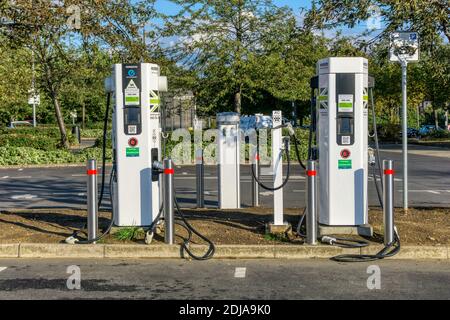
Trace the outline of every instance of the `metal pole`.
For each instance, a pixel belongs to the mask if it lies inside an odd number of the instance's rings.
[[[173,179],[174,171],[173,164],[171,159],[165,159],[164,162],[164,214],[165,236],[165,243],[170,245],[174,245],[174,200]]]
[[[98,200],[97,170],[97,165],[96,160],[91,159],[87,161],[87,173],[88,177],[87,182],[87,208],[88,232],[88,240],[91,241],[97,238],[98,222]]]
[[[402,124],[403,130],[402,128],[403,133],[402,137],[403,143],[403,209],[408,211],[408,138],[407,134],[408,122],[407,113],[408,115],[407,104],[407,68],[408,62],[404,60],[402,63]]]
[[[35,60],[34,51],[32,51],[32,86],[33,104],[33,127],[36,127],[37,123],[36,122],[36,98],[35,79]]]
[[[316,166],[316,162],[309,159],[307,167],[307,200],[306,233],[307,238],[306,240],[307,244],[312,245],[316,245],[318,236],[317,235],[317,180],[316,182],[317,175]]]
[[[394,242],[394,179],[393,160],[384,160],[383,163],[384,174],[383,178],[384,182],[383,197],[383,203],[384,231],[384,244],[388,245]]]
[[[197,204],[197,208],[203,208],[205,207],[204,200],[204,167],[203,154],[203,150],[199,148],[196,152],[196,182]]]

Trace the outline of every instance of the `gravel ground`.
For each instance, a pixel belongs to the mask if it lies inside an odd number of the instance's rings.
[[[293,234],[287,237],[277,237],[266,235],[265,224],[272,219],[271,209],[260,208],[256,209],[252,208],[235,211],[203,210],[185,210],[185,214],[194,227],[217,244],[269,244],[275,241],[282,241],[287,244],[291,242],[297,243],[302,241]],[[0,243],[57,243],[62,242],[76,230],[82,228],[86,220],[86,212],[78,210],[56,209],[35,209],[31,210],[12,210],[0,212]],[[396,211],[396,224],[400,233],[402,244],[409,245],[432,245],[437,246],[450,244],[450,209],[412,209],[406,214],[401,210]],[[382,234],[382,212],[375,208],[370,210],[369,217],[376,233]],[[143,243],[143,232],[136,230],[134,240],[118,240],[116,236],[108,236],[103,243]],[[302,210],[294,209],[287,209],[285,215],[287,220],[296,226]],[[108,225],[110,212],[102,212],[99,221],[102,227]],[[186,233],[181,226],[176,226],[177,242],[182,242],[182,237],[186,237]],[[163,241],[163,234],[155,235],[155,242]],[[193,237],[194,243],[201,243],[197,237]],[[128,233],[135,231],[127,229]]]

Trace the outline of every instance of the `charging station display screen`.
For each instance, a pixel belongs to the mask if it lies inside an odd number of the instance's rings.
[[[125,120],[126,124],[140,124],[141,122],[141,112],[140,108],[126,108],[125,116]]]
[[[354,130],[353,118],[339,118],[338,121],[338,134],[343,135],[352,135]]]

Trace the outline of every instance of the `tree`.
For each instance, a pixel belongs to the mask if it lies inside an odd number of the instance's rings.
[[[182,8],[176,15],[167,17],[166,22],[165,36],[176,36],[181,40],[167,50],[168,56],[189,70],[197,77],[194,90],[199,105],[204,105],[206,110],[221,109],[226,110],[231,103],[237,113],[241,113],[243,99],[252,99],[256,86],[252,76],[257,68],[261,67],[258,60],[264,39],[270,35],[274,25],[284,21],[289,12],[287,8],[277,8],[270,0],[233,0],[229,1],[213,0],[188,1],[182,0],[172,0]]]
[[[442,109],[447,115],[450,101],[449,93],[450,91],[450,45],[441,42],[436,44],[433,48],[422,53],[421,61],[419,65],[420,71],[420,80],[422,81],[424,88],[424,92],[427,100],[432,101],[433,110],[436,127],[439,127],[438,109]]]
[[[32,82],[31,61],[31,54],[24,49],[11,49],[0,44],[0,125],[6,124],[15,120],[23,120],[30,116],[31,109],[27,103],[30,88]],[[0,35],[0,42],[3,43],[2,39]]]
[[[307,25],[311,28],[320,28],[318,29],[335,28],[344,25],[352,28],[365,21],[371,17],[374,13],[378,15],[385,26],[384,31],[376,38],[388,36],[391,32],[399,29],[414,30],[420,33],[423,44],[431,44],[443,33],[449,42],[450,40],[450,8],[448,0],[416,1],[390,0],[348,0],[344,1],[325,0],[313,1],[313,6],[305,20]]]
[[[0,8],[1,17],[0,33],[9,40],[9,46],[24,46],[34,50],[41,77],[40,85],[50,98],[53,104],[56,118],[61,134],[61,147],[69,147],[60,98],[62,87],[77,70],[76,57],[76,47],[87,49],[95,43],[113,48],[121,54],[123,61],[138,61],[148,57],[147,51],[141,40],[139,28],[157,14],[153,9],[154,0],[132,1],[113,1],[101,0],[97,1],[81,0],[65,1],[63,5],[58,1],[47,0],[40,1],[18,0],[2,2]]]

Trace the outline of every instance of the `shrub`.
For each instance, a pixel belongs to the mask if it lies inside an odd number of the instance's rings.
[[[438,139],[450,139],[450,131],[446,130],[435,130],[427,137],[431,138]]]
[[[97,138],[101,138],[103,135],[103,130],[101,129],[84,129],[86,130],[81,130],[81,137],[84,138],[93,138],[91,139]]]

